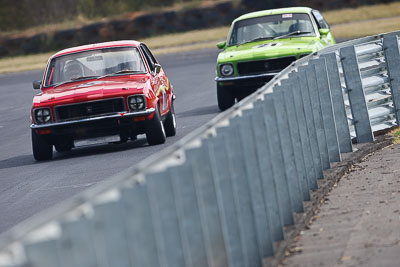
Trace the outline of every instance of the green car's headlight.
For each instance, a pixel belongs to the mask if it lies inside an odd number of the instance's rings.
[[[220,66],[220,72],[222,76],[229,76],[233,75],[234,70],[233,69],[233,65],[231,64],[224,64]]]
[[[50,109],[46,108],[39,108],[41,109],[37,109],[34,111],[35,121],[39,124],[41,124],[49,122],[51,119],[51,114]]]

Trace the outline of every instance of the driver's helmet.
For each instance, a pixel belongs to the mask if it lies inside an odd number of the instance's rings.
[[[289,29],[289,33],[292,32],[298,31],[305,32],[311,31],[311,30],[308,23],[301,21],[302,22],[297,22],[291,25]]]
[[[72,61],[69,61],[65,64],[63,72],[64,72],[64,78],[67,80],[71,80],[84,76],[84,72],[83,67],[79,62],[75,60],[70,60]]]

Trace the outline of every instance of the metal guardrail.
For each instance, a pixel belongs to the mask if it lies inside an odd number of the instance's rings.
[[[52,266],[141,266],[262,266],[262,259],[274,255],[274,242],[285,239],[283,226],[294,224],[294,212],[304,211],[303,201],[310,199],[310,192],[318,187],[317,179],[323,179],[323,171],[341,159],[341,152],[352,152],[352,131],[358,142],[373,142],[373,131],[392,126],[394,117],[399,123],[400,83],[400,58],[397,32],[351,41],[327,48],[297,61],[276,76],[267,85],[162,152],[147,159],[138,165],[75,197],[18,225],[0,237],[0,266],[14,267],[21,266],[43,267]]]
[[[345,76],[343,72],[342,64],[348,64],[349,60],[353,66],[356,58],[361,78],[361,86],[359,79],[354,86],[362,87],[364,92],[365,101],[367,105],[369,119],[370,117],[371,131],[373,132],[389,128],[396,125],[396,115],[392,99],[391,86],[391,81],[389,77],[387,62],[388,53],[393,53],[393,51],[388,52],[387,48],[393,47],[394,43],[384,49],[383,39],[383,35],[376,36],[364,38],[362,43],[358,42],[354,44],[355,50],[355,55],[350,51],[352,58],[346,60],[345,56],[341,55],[343,46],[335,51],[332,51],[333,46],[325,50],[321,50],[318,54],[325,54],[328,52],[335,52],[338,60],[341,83],[345,100],[346,112],[349,121],[351,137],[356,137],[356,128],[351,111],[348,91],[344,80]],[[384,35],[389,43],[390,37],[394,40],[393,36],[397,36],[397,32]],[[348,50],[342,53],[349,53],[349,48]],[[369,139],[371,139],[371,133],[369,133]]]

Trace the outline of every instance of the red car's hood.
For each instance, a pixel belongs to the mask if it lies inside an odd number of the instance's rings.
[[[132,94],[137,93],[145,88],[146,78],[141,78],[133,80],[97,80],[83,81],[65,84],[55,88],[51,88],[35,96],[34,103],[39,104],[54,102],[59,104],[63,103],[71,103],[95,100],[106,98],[119,97]]]

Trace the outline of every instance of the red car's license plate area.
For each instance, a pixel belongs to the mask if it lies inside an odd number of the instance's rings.
[[[117,142],[121,141],[120,135],[114,135],[110,136],[107,136],[91,138],[87,139],[77,140],[74,141],[74,146],[76,147],[93,145],[105,143],[110,143]]]

